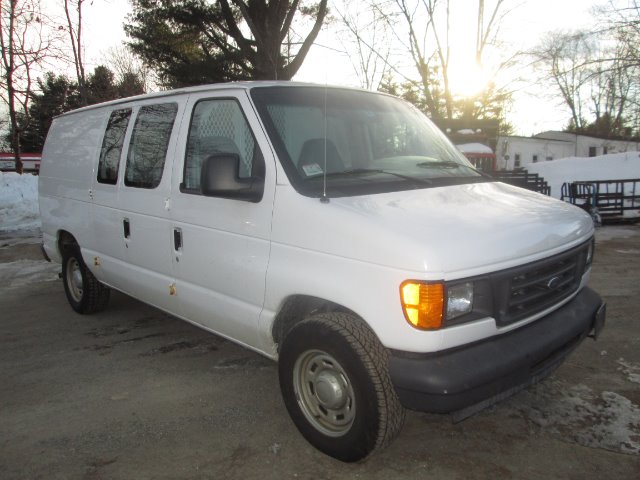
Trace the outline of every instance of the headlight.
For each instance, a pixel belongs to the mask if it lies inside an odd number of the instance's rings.
[[[589,244],[586,257],[586,267],[590,266],[593,260],[594,249],[595,245],[594,246],[595,240],[592,240]]]
[[[450,320],[471,312],[473,307],[474,288],[472,282],[468,282],[447,287],[447,303],[446,318]]]

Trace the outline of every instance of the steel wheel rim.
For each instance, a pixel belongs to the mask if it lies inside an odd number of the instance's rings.
[[[317,350],[309,350],[299,356],[295,364],[293,374],[293,385],[297,401],[306,419],[319,431],[331,437],[340,437],[349,431],[355,418],[356,406],[354,391],[348,376],[338,361],[325,352]]]
[[[79,262],[76,258],[71,258],[67,263],[67,269],[66,273],[67,281],[68,288],[71,295],[74,300],[79,303],[82,299],[83,293],[83,281],[81,269]]]

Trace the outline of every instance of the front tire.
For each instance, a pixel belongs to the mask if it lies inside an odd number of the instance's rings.
[[[63,254],[62,273],[62,277],[68,302],[75,311],[82,314],[88,314],[100,311],[106,308],[110,295],[110,289],[99,282],[85,264],[80,253],[79,248],[70,248]]]
[[[294,423],[306,440],[321,451],[339,460],[350,462],[361,460],[376,450],[389,444],[402,428],[405,413],[391,383],[388,371],[388,353],[371,330],[357,317],[343,313],[326,313],[312,316],[293,327],[282,343],[279,362],[280,385],[285,405]]]

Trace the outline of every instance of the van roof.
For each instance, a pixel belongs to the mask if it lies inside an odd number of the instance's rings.
[[[144,94],[130,97],[113,100],[84,107],[66,112],[57,116],[60,117],[90,110],[138,101],[156,98],[162,98],[197,92],[208,91],[235,90],[249,90],[256,87],[274,86],[285,87],[315,87],[336,88],[363,91],[363,89],[354,87],[341,86],[289,81],[238,81],[232,82],[200,85]]]

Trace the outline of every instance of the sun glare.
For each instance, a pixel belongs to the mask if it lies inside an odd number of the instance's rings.
[[[452,62],[449,73],[450,79],[450,87],[452,92],[455,96],[472,97],[478,94],[486,87],[489,80],[488,75],[484,69],[473,61],[460,61],[456,62]]]

